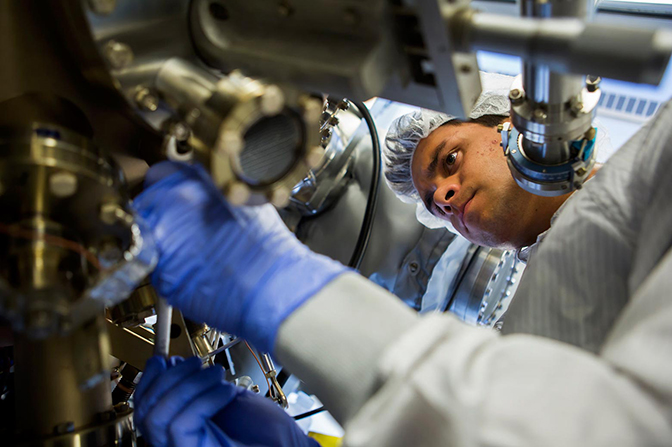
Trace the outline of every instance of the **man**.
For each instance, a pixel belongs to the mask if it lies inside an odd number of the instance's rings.
[[[450,227],[475,244],[494,248],[515,249],[532,246],[540,235],[549,229],[552,217],[571,194],[554,197],[544,197],[532,194],[519,187],[511,175],[502,149],[498,125],[509,120],[509,101],[507,97],[495,94],[487,94],[480,97],[467,122],[437,112],[422,110],[402,116],[393,123],[386,139],[385,174],[388,185],[403,199],[424,204],[424,209],[436,219],[448,222]],[[598,171],[599,165],[592,170],[591,177]]]
[[[672,337],[672,201],[672,107],[668,104],[595,177],[564,206],[527,269],[504,328],[517,334],[502,336],[491,331],[466,326],[450,315],[418,316],[381,289],[324,257],[311,253],[286,231],[271,209],[234,208],[227,205],[202,169],[164,163],[150,170],[147,189],[135,204],[154,229],[162,257],[152,280],[160,293],[189,317],[250,339],[259,349],[270,351],[290,370],[306,381],[346,429],[346,446],[515,445],[519,446],[614,445],[668,445],[672,435],[672,352],[669,348]],[[310,441],[297,435],[289,418],[228,385],[192,361],[172,367],[155,360],[149,364],[136,396],[138,425],[156,445],[310,445]],[[467,217],[473,208],[449,199],[460,196],[459,190],[440,206],[458,206],[465,229],[480,228],[492,206],[474,203],[484,216]],[[415,182],[424,189],[439,191],[439,184]],[[242,423],[250,418],[259,422],[255,430]],[[473,185],[474,196],[485,193],[485,186]],[[458,185],[468,189],[470,179]],[[490,146],[476,146],[477,153]]]

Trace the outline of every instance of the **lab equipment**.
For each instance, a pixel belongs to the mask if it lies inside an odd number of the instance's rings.
[[[1,372],[15,377],[15,387],[3,392],[2,406],[12,408],[3,424],[9,444],[133,445],[131,410],[126,401],[113,408],[106,378],[110,374],[109,352],[139,370],[151,355],[156,336],[151,325],[157,301],[145,279],[155,262],[147,234],[128,202],[138,192],[148,165],[166,159],[204,165],[218,190],[232,203],[284,205],[301,196],[291,194],[310,169],[335,154],[323,148],[319,127],[324,93],[360,101],[379,96],[455,115],[468,116],[479,95],[481,86],[474,50],[483,49],[521,55],[527,63],[521,89],[509,96],[514,103],[514,124],[523,138],[515,138],[536,165],[525,171],[512,164],[521,185],[548,194],[578,187],[591,160],[586,151],[576,161],[590,127],[591,111],[600,88],[592,76],[584,86],[584,73],[640,82],[657,83],[669,58],[671,44],[666,31],[583,22],[584,1],[523,2],[523,17],[502,16],[474,10],[468,1],[426,0],[409,1],[375,0],[364,2],[301,0],[270,2],[262,0],[53,0],[0,1],[0,59],[0,146],[0,225],[0,313],[3,325],[13,327],[14,372]],[[188,323],[179,311],[170,320],[170,354],[211,356],[235,341],[231,335]],[[396,287],[412,291],[416,305],[427,283],[419,280],[433,262],[417,262],[416,253],[427,246],[420,243],[414,253],[394,253],[407,275]],[[566,178],[549,183],[541,165],[564,162]],[[318,209],[333,204],[338,188],[325,187],[318,192],[334,194],[325,201],[318,195],[303,209]],[[423,238],[438,247],[451,238],[440,232],[425,232]],[[361,267],[373,273],[381,255],[373,256],[371,248]],[[271,331],[259,321],[257,328],[268,345]]]
[[[161,358],[155,357],[149,361],[145,372],[136,392],[137,407],[135,420],[154,446],[178,445],[237,446],[268,445],[292,447],[319,447],[318,443],[304,434],[292,418],[273,402],[243,388],[223,381],[222,370],[218,366],[201,369],[201,361],[197,358],[190,358],[183,361],[174,358],[167,361]]]
[[[265,352],[273,352],[275,337],[280,324],[287,316],[327,283],[346,270],[344,266],[324,256],[313,253],[296,239],[283,223],[273,207],[233,207],[226,202],[207,174],[201,167],[169,162],[163,162],[150,169],[147,188],[134,202],[135,208],[154,229],[157,244],[162,255],[153,276],[158,292],[172,304],[182,309],[186,316],[248,339],[259,349]],[[209,299],[196,301],[192,299],[195,294]]]

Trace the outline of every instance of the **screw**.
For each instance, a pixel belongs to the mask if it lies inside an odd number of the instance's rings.
[[[520,104],[524,100],[524,96],[522,91],[519,89],[512,89],[509,94],[509,97],[513,105]]]
[[[253,385],[252,385],[250,389],[253,392],[259,394],[260,392],[260,390],[259,385],[255,385],[257,384]]]
[[[542,121],[546,119],[547,117],[547,115],[544,110],[539,108],[534,111],[534,117],[536,121]]]
[[[410,262],[408,266],[409,272],[413,275],[417,274],[417,273],[419,270],[419,265],[417,262],[413,261],[414,262]]]
[[[112,66],[113,68],[120,69],[126,67],[132,63],[134,56],[131,49],[128,45],[110,39],[105,46],[104,53],[108,61]]]
[[[116,7],[116,0],[88,0],[89,7],[95,14],[104,16],[108,15],[112,13]]]
[[[245,144],[240,132],[225,130],[220,136],[217,146],[218,150],[220,150],[224,153],[231,155],[236,155],[240,153],[243,149]]]
[[[276,115],[281,112],[284,107],[285,100],[284,95],[281,89],[274,85],[270,85],[265,89],[264,93],[261,98],[261,112],[268,116]]]
[[[600,81],[601,83],[601,78],[598,76],[587,75],[586,80],[586,87],[589,92],[595,92],[599,87]]]
[[[153,112],[158,109],[159,101],[158,97],[149,90],[151,89],[144,87],[139,88],[134,97],[136,104],[142,109],[146,111]]]
[[[233,182],[228,185],[226,195],[227,199],[229,203],[235,206],[243,205],[247,202],[251,195],[251,192],[248,186],[241,182]]]
[[[59,198],[66,198],[72,196],[76,192],[78,183],[77,177],[73,174],[69,172],[62,171],[53,174],[50,176],[49,181],[50,190],[53,195]]]
[[[282,208],[286,207],[289,203],[291,195],[289,189],[281,187],[276,189],[271,193],[270,198],[270,202],[277,208]]]
[[[497,132],[500,133],[503,131],[504,127],[504,125],[502,124],[498,124],[497,128]],[[501,143],[500,144],[501,146]]]
[[[70,421],[67,421],[54,426],[54,434],[58,435],[70,433],[74,432],[74,422]]]
[[[464,64],[460,66],[460,72],[464,74],[469,74],[472,72],[472,68],[471,66],[467,64]]]
[[[585,175],[587,172],[587,171],[584,167],[580,167],[576,172],[577,176],[581,177]]]

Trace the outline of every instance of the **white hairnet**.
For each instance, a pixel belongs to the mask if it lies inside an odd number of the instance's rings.
[[[416,147],[420,140],[427,137],[432,131],[456,117],[426,109],[422,109],[399,117],[393,122],[388,131],[383,150],[384,171],[386,183],[395,193],[400,200],[407,203],[416,203],[416,217],[424,225],[430,228],[439,228],[446,227],[455,233],[450,223],[436,217],[427,211],[412,182],[411,171],[411,161]],[[486,115],[510,116],[510,105],[508,94],[513,77],[492,73],[481,72],[480,75],[484,93],[480,96],[468,118],[476,119]]]
[[[388,185],[402,201],[409,203],[415,203],[422,202],[412,182],[411,171],[411,162],[415,149],[420,141],[428,136],[436,129],[447,122],[453,120],[454,116],[426,109],[421,109],[399,117],[391,125],[386,136],[383,152],[385,178]],[[470,119],[476,119],[486,115],[492,115],[509,116],[510,104],[508,97],[498,93],[489,92],[481,95],[469,116]]]

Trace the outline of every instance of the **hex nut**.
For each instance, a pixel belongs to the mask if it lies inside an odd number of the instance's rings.
[[[129,45],[113,40],[107,42],[104,48],[104,54],[107,60],[113,68],[120,69],[126,67],[132,63],[134,56]]]

